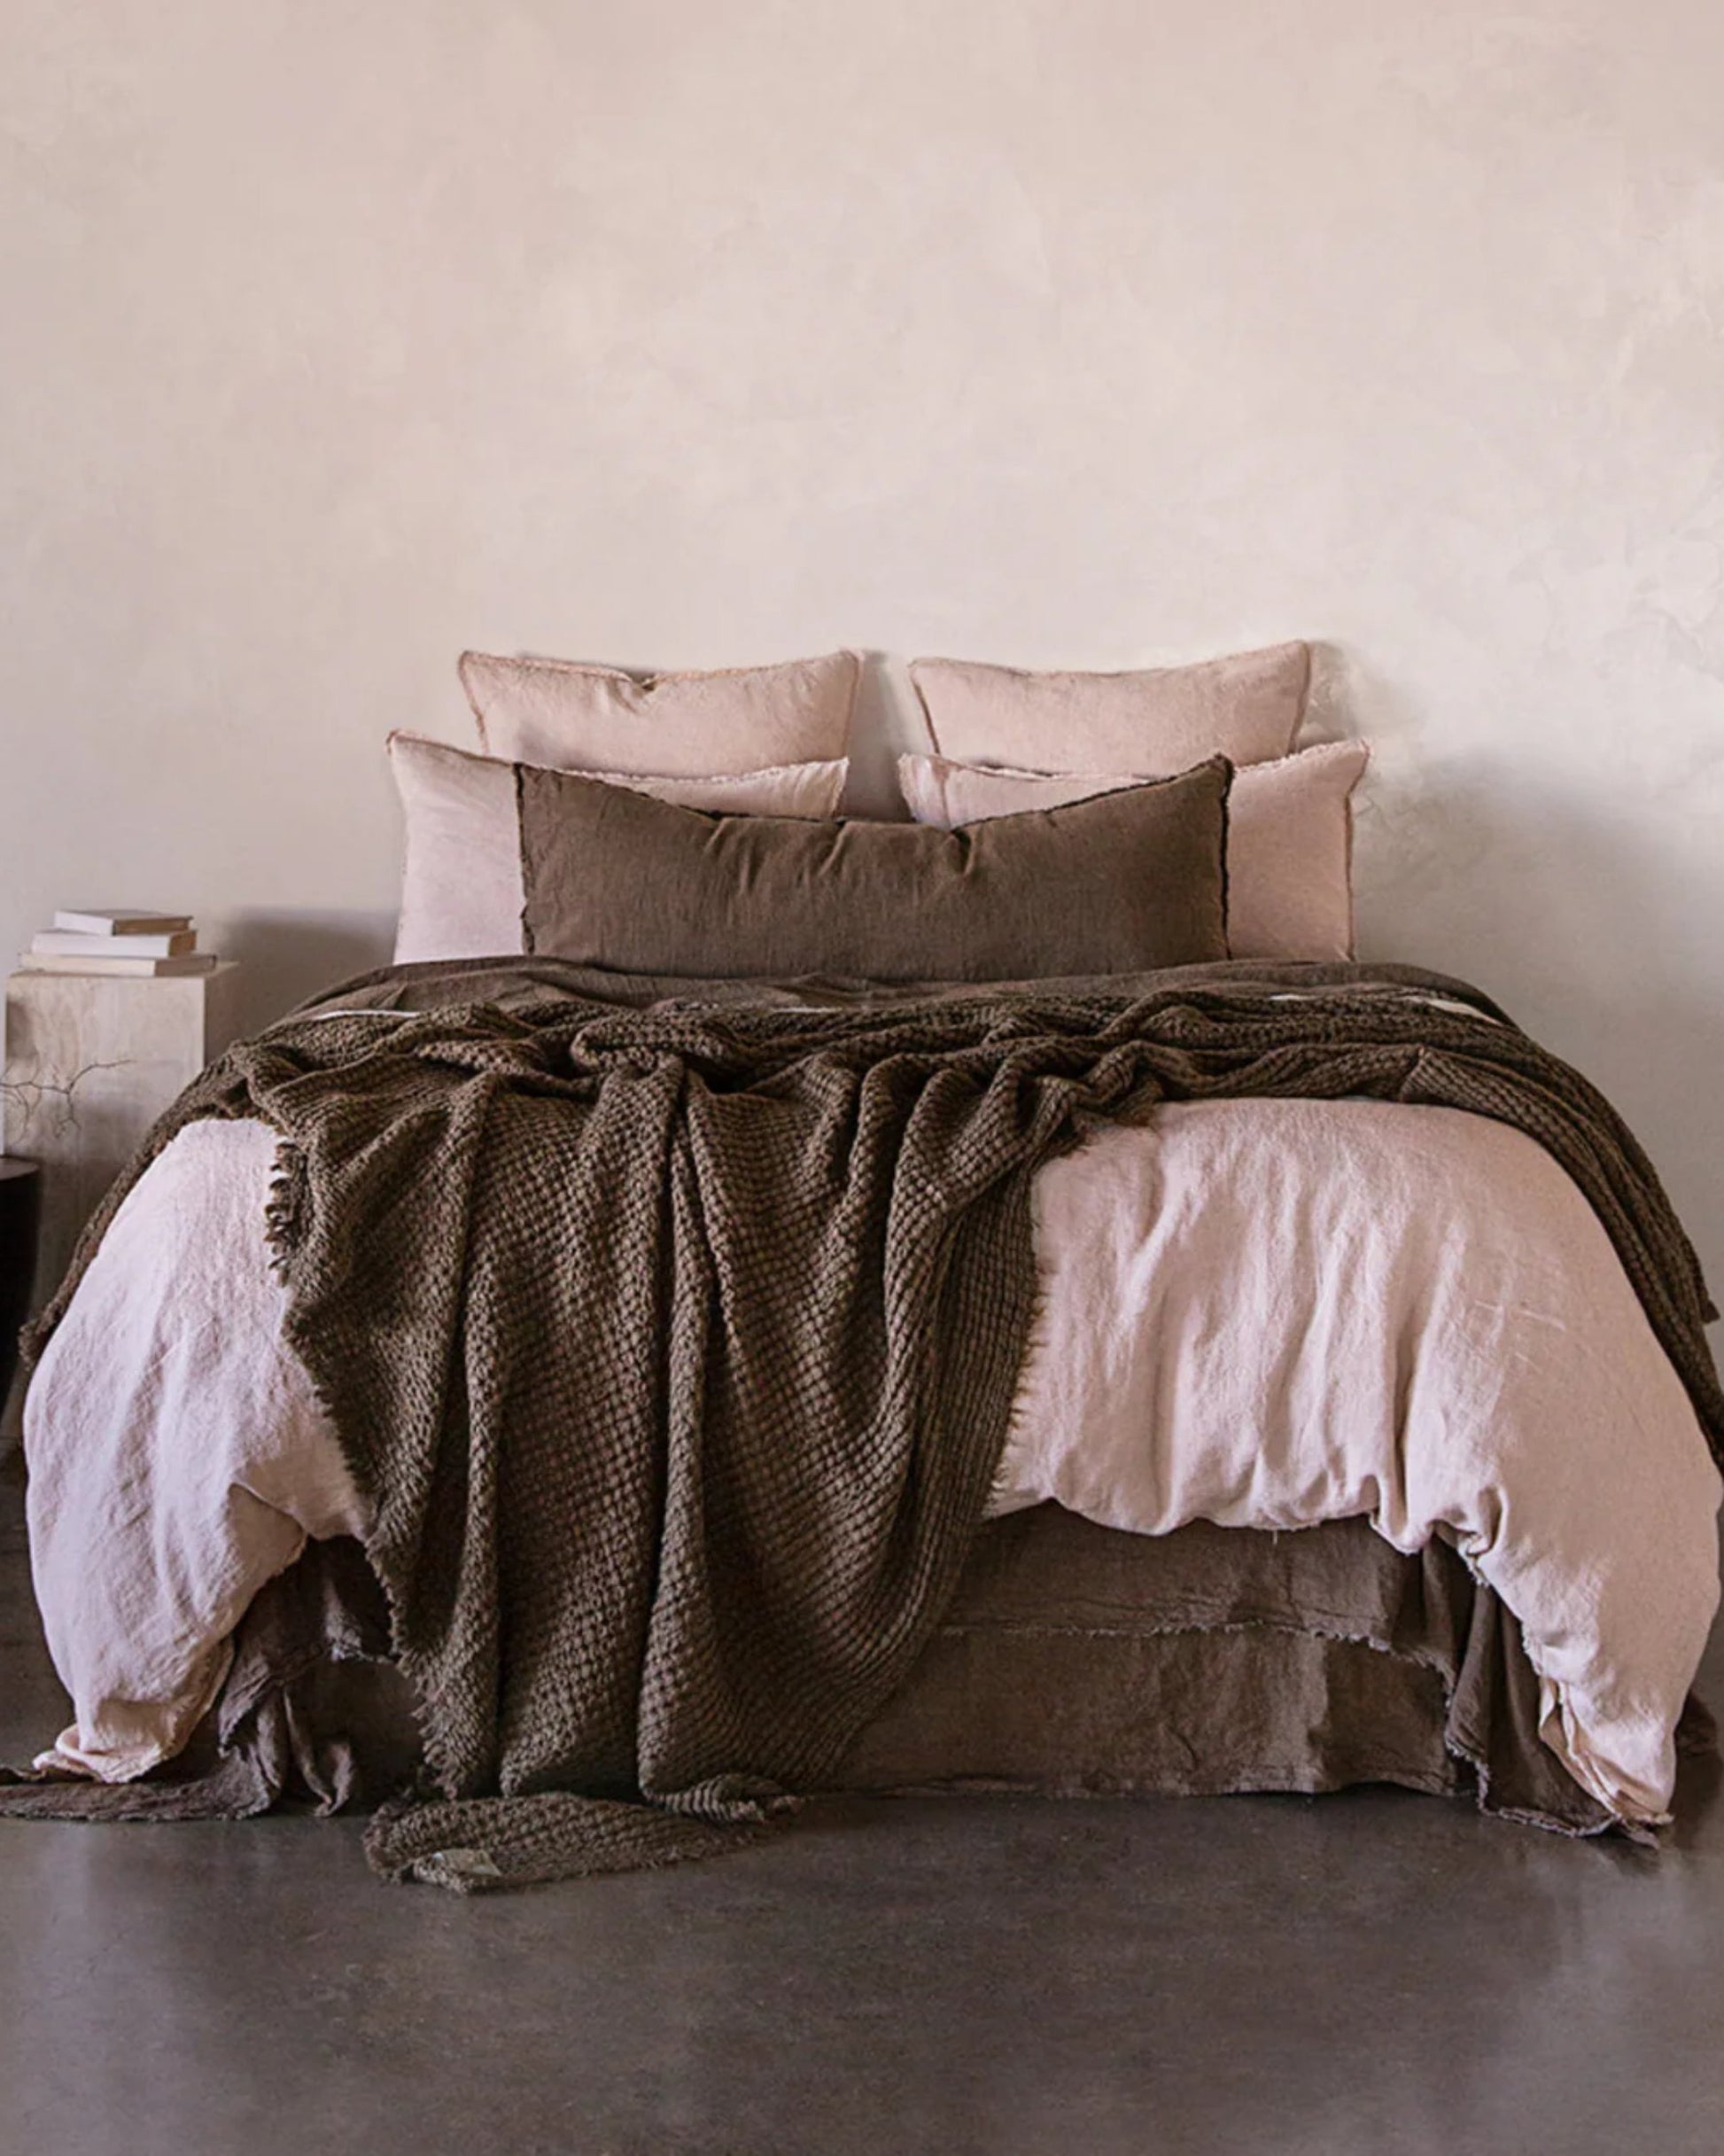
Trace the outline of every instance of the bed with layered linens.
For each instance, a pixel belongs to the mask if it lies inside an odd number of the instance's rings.
[[[933,752],[899,759],[903,818],[843,817],[856,658],[650,680],[549,660],[464,658],[477,748],[392,736],[407,852],[396,957],[228,1051],[164,1118],[88,1228],[66,1284],[34,1328],[25,1427],[33,1575],[71,1722],[0,1790],[0,1812],[100,1820],[241,1817],[289,1802],[365,1807],[377,1869],[467,1891],[716,1854],[835,1790],[1192,1795],[1397,1783],[1565,1833],[1655,1839],[1673,1815],[1679,1754],[1712,1741],[1690,1685],[1716,1610],[1723,1414],[1699,1265],[1645,1155],[1606,1101],[1474,985],[1416,966],[1355,960],[1350,833],[1363,743],[1301,741],[1310,656],[1297,643],[1193,666],[1103,676],[918,662]]]

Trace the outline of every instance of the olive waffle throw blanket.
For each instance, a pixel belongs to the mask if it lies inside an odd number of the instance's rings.
[[[1561,1161],[1596,1209],[1717,1449],[1724,1406],[1701,1327],[1711,1312],[1696,1259],[1643,1155],[1601,1095],[1467,989],[1403,969],[1204,968],[1121,982],[895,996],[699,987],[698,1002],[530,960],[507,970],[402,969],[230,1051],[181,1098],[104,1206],[34,1344],[50,1330],[126,1187],[177,1131],[198,1117],[260,1117],[282,1140],[270,1229],[290,1295],[288,1327],[377,1515],[367,1552],[388,1598],[396,1653],[416,1693],[431,1786],[375,1819],[367,1845],[378,1869],[467,1889],[698,1856],[745,1837],[823,1782],[914,1664],[955,1588],[1002,1449],[1035,1296],[1029,1177],[1091,1118],[1136,1115],[1163,1098],[1364,1094],[1469,1109],[1517,1125]]]

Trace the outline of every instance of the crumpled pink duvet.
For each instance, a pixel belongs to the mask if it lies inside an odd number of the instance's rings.
[[[1694,1413],[1593,1212],[1564,1172],[1527,1137],[1458,1110],[1362,1101],[1245,1100],[1161,1106],[1145,1125],[1107,1128],[1037,1177],[1035,1233],[1044,1290],[992,1504],[998,1513],[1053,1499],[1107,1526],[1162,1533],[1192,1521],[1290,1529],[1358,1514],[1403,1552],[1445,1534],[1517,1615],[1542,1689],[1542,1737],[1580,1783],[1621,1819],[1648,1824],[1666,1817],[1674,1776],[1674,1730],[1719,1601],[1716,1516],[1721,1488]],[[49,1643],[76,1716],[41,1764],[117,1781],[134,1778],[181,1747],[222,1682],[230,1632],[260,1585],[295,1560],[307,1537],[364,1532],[365,1511],[303,1374],[280,1337],[284,1293],[269,1271],[261,1232],[274,1140],[260,1125],[204,1123],[182,1132],[128,1197],[42,1361],[25,1405],[33,1562]]]

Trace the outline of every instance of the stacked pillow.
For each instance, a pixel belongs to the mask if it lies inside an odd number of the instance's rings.
[[[698,977],[844,975],[883,980],[985,980],[1134,971],[1232,955],[1329,958],[1351,954],[1350,796],[1366,761],[1363,743],[1332,743],[1293,755],[1309,677],[1309,650],[1294,643],[1196,665],[1125,674],[1037,673],[932,659],[912,666],[937,753],[898,759],[911,824],[836,821],[859,663],[850,651],[765,668],[652,677],[560,661],[463,655],[460,666],[485,754],[399,732],[389,746],[408,829],[398,961],[542,951],[615,969]],[[1066,767],[1046,767],[1057,743]]]
[[[394,955],[397,962],[494,955],[522,951],[524,896],[517,806],[518,767],[571,771],[690,808],[769,817],[827,819],[836,815],[849,767],[844,756],[861,665],[855,652],[843,652],[759,669],[666,673],[643,681],[617,670],[548,659],[462,655],[458,666],[486,754],[473,756],[408,732],[389,737],[392,767],[407,828],[402,904]]]
[[[1238,766],[1230,800],[1227,856],[1230,953],[1235,957],[1340,961],[1353,956],[1351,797],[1369,759],[1364,743],[1333,743],[1293,753],[1309,686],[1309,648],[1296,642],[1185,667],[1121,673],[1044,673],[940,660],[918,660],[911,667],[937,754],[898,758],[901,792],[917,821],[951,829],[1133,787],[1219,751]],[[1062,767],[1050,770],[1047,751],[1057,746]]]
[[[521,774],[536,767],[464,751],[413,733],[397,732],[389,736],[390,764],[403,807],[406,837],[401,905],[394,955],[397,963],[522,952],[526,893],[519,809]],[[606,771],[586,774],[594,782],[683,806],[752,818],[828,820],[836,816],[848,771],[847,759],[836,758],[726,774],[684,777]]]
[[[1146,754],[1164,771],[1183,769],[1217,752],[1241,765],[1280,758],[1289,751],[1303,716],[1310,675],[1310,650],[1302,642],[1177,667],[1110,673],[1039,672],[939,659],[916,659],[909,669],[928,719],[936,751],[949,758],[1004,766],[1044,767],[1050,753],[1077,759],[1080,770],[1121,772],[1139,770]]]
[[[861,669],[858,653],[845,651],[759,668],[674,673],[639,679],[622,671],[551,659],[462,654],[458,669],[487,755],[558,769],[701,778],[843,757]]]

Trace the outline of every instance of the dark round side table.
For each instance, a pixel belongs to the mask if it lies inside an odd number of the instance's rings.
[[[4,1408],[17,1360],[17,1336],[28,1311],[36,1257],[41,1203],[41,1177],[37,1163],[0,1155],[0,1408]]]

